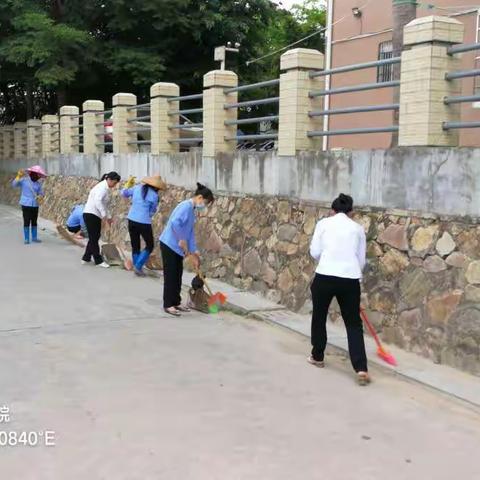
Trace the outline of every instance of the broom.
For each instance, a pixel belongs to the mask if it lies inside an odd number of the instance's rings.
[[[210,288],[204,276],[198,268],[196,272],[202,281],[203,281],[209,295],[208,304],[208,308],[210,313],[218,313],[221,306],[225,304],[227,299],[226,295],[221,292],[216,292],[214,295]]]
[[[387,363],[393,366],[397,365],[396,359],[386,350],[384,348],[381,343],[379,338],[368,318],[364,310],[362,308],[360,311],[361,317],[368,329],[371,335],[374,339],[377,346],[377,356]]]

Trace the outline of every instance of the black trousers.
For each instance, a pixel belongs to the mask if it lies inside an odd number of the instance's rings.
[[[315,360],[323,361],[327,340],[326,324],[329,307],[334,297],[337,299],[347,331],[349,352],[352,365],[356,372],[367,371],[367,362],[363,332],[363,326],[360,314],[361,293],[359,280],[348,279],[337,277],[316,274],[311,287],[313,308],[312,323],[311,327],[312,355]]]
[[[23,219],[24,223],[24,227],[37,227],[37,223],[39,210],[39,207],[34,207],[22,206]]]
[[[130,236],[132,251],[133,254],[138,254],[141,250],[141,238],[143,238],[145,245],[145,249],[150,253],[154,250],[154,243],[153,230],[151,224],[146,224],[135,222],[129,219],[128,224],[128,228]]]
[[[96,266],[104,261],[100,253],[99,241],[101,236],[101,230],[102,222],[101,218],[93,214],[88,213],[84,213],[83,216],[86,227],[88,234],[88,241],[85,252],[83,256],[83,260],[89,262],[93,256]]]
[[[164,292],[163,294],[164,308],[168,308],[174,306],[179,306],[181,303],[181,295],[180,297],[182,283],[183,269],[183,257],[174,251],[164,243],[160,242],[160,247],[163,261],[164,281]]]

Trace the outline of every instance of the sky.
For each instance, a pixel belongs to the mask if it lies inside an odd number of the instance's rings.
[[[304,3],[304,0],[273,0],[275,3],[280,4],[280,3],[282,4],[284,8],[290,9],[294,4],[300,4]]]

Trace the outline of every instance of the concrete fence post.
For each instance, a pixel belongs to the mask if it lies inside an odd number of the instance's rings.
[[[3,155],[6,160],[12,160],[14,157],[14,134],[13,125],[8,125],[3,128]]]
[[[57,115],[44,115],[41,120],[42,124],[42,156],[47,157],[59,152],[60,133],[59,130],[59,119]]]
[[[1,128],[0,126],[0,160],[5,160],[4,144],[4,140],[5,130],[6,127],[2,126]]]
[[[136,144],[129,143],[137,140],[137,133],[128,131],[129,128],[135,128],[134,122],[129,122],[129,120],[134,120],[137,115],[136,110],[129,110],[128,108],[137,104],[137,98],[134,94],[124,93],[119,93],[113,96],[112,104],[113,108],[113,153],[134,153],[138,151],[138,145]]]
[[[444,96],[457,95],[461,93],[461,84],[459,80],[447,81],[445,77],[446,72],[461,69],[460,57],[448,55],[447,48],[454,44],[463,43],[463,24],[457,20],[447,17],[431,16],[414,20],[405,26],[404,33],[404,45],[405,49],[402,53],[401,73],[399,125],[399,146],[458,146],[458,130],[443,130],[442,125],[444,121],[460,121],[460,108],[457,104],[449,106],[444,104]]]
[[[26,148],[27,144],[26,131],[26,122],[16,122],[14,125],[14,156],[15,160],[21,161],[26,158]]]
[[[78,137],[74,137],[74,135],[78,135],[79,131],[79,108],[75,106],[62,106],[60,109],[60,153],[64,154],[73,153],[79,153],[79,141]]]
[[[96,100],[87,100],[82,104],[83,120],[83,153],[88,154],[100,154],[104,152],[104,145],[96,145],[104,142],[104,132],[103,115],[99,115],[98,112],[104,112],[104,102]]]
[[[150,93],[151,98],[150,102],[151,130],[151,153],[155,154],[179,152],[180,144],[174,140],[178,140],[180,133],[179,129],[174,129],[168,128],[172,125],[179,124],[180,119],[179,114],[170,115],[171,113],[179,110],[179,101],[167,101],[173,97],[178,97],[180,94],[179,86],[173,83],[158,82],[151,86]]]
[[[36,159],[40,157],[42,148],[42,124],[41,120],[37,119],[31,119],[27,121],[27,157],[30,159]]]
[[[309,98],[309,92],[315,90],[323,90],[325,84],[324,77],[310,78],[309,72],[324,69],[324,55],[317,50],[298,48],[286,52],[282,55],[280,69],[285,72],[280,75],[279,133],[278,142],[278,151],[281,156],[292,156],[301,150],[321,150],[323,141],[320,137],[308,138],[307,131],[323,130],[323,117],[309,117],[308,113],[312,110],[321,110],[324,103],[322,97]]]
[[[234,139],[229,141],[225,138],[234,137],[237,131],[237,125],[226,126],[224,121],[237,119],[237,108],[225,109],[224,106],[229,103],[237,103],[238,96],[236,92],[227,94],[223,91],[227,88],[238,87],[238,77],[234,72],[223,70],[215,70],[204,75],[203,112],[203,157],[213,157],[218,153],[233,152],[236,148],[237,143]]]

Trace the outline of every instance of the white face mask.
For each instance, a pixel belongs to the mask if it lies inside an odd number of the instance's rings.
[[[195,207],[196,210],[201,211],[205,209],[206,207],[207,206],[203,203],[201,204],[197,204]]]

